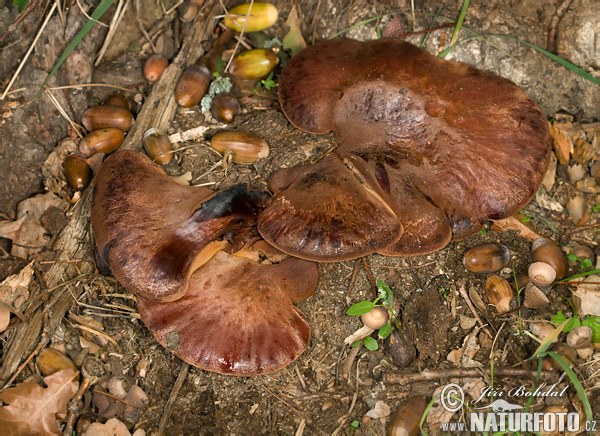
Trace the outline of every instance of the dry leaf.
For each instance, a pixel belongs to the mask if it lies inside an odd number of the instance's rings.
[[[290,29],[283,39],[283,48],[291,50],[292,56],[294,56],[303,49],[306,48],[307,45],[302,35],[296,6],[295,3],[290,12],[286,21],[286,25]]]
[[[13,246],[11,254],[16,257],[26,258],[31,254],[41,251],[50,242],[50,237],[40,222],[40,218],[47,209],[52,206],[56,207],[62,210],[66,210],[67,203],[52,193],[48,192],[25,200],[18,204],[17,220],[13,221],[4,221],[0,222],[0,236],[13,240]]]
[[[523,222],[524,215],[517,213],[510,217],[504,219],[496,220],[492,220],[493,222],[491,229],[500,231],[505,232],[510,230],[514,230],[520,233],[520,236],[533,240],[536,240],[542,237],[534,229]]]
[[[34,275],[33,262],[32,262],[26,266],[18,273],[10,276],[0,283],[0,302],[4,303],[15,308],[19,308],[29,297],[28,287]]]
[[[545,175],[542,181],[542,185],[545,187],[547,192],[551,191],[556,179],[557,159],[555,153],[550,153],[550,161]]]
[[[573,145],[560,130],[555,127],[549,123],[550,132],[553,139],[553,143],[559,162],[564,165],[568,164],[570,157],[570,155],[573,149]]]
[[[78,383],[73,380],[76,374],[72,369],[65,369],[44,378],[47,388],[34,383],[23,382],[12,388],[5,389],[0,395],[0,400],[9,405],[0,407],[0,426],[3,436],[32,435],[62,435],[62,431],[58,428],[57,420],[66,417],[68,403],[78,389]]]

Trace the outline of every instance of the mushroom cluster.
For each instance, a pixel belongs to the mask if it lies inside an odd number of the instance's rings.
[[[333,131],[339,144],[336,150],[314,165],[281,170],[270,180],[275,200],[259,215],[258,228],[264,239],[285,253],[309,260],[330,261],[349,259],[375,252],[388,255],[407,255],[424,254],[441,249],[451,240],[462,239],[477,233],[488,219],[498,219],[512,215],[530,201],[542,180],[549,161],[550,138],[545,116],[534,102],[513,82],[462,63],[442,60],[404,41],[383,39],[367,42],[345,39],[336,39],[316,43],[295,56],[282,73],[279,83],[279,93],[282,110],[293,125],[306,132],[321,133]]]
[[[199,368],[221,373],[243,376],[263,374],[286,366],[298,357],[306,347],[311,333],[302,312],[292,304],[312,295],[319,279],[315,263],[287,256],[262,241],[256,230],[256,217],[270,201],[270,196],[264,192],[247,190],[245,186],[238,186],[216,193],[206,188],[182,186],[170,179],[162,169],[140,153],[121,150],[108,157],[97,174],[91,214],[91,222],[99,253],[121,284],[138,297],[139,312],[144,323],[162,345],[185,361]]]

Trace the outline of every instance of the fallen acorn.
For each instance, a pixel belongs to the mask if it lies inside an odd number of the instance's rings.
[[[164,71],[168,65],[168,60],[163,56],[159,54],[156,54],[149,57],[146,61],[144,65],[144,75],[147,80],[151,83],[156,82],[162,75]]]
[[[71,188],[77,191],[81,191],[89,185],[92,177],[92,170],[84,158],[72,155],[66,155],[63,165],[63,168],[67,182]]]
[[[486,295],[490,304],[494,306],[500,314],[510,311],[510,303],[515,294],[511,286],[506,279],[497,275],[491,275],[486,281],[485,285]]]
[[[253,163],[260,158],[266,158],[269,153],[269,148],[265,140],[257,135],[248,132],[232,131],[218,132],[211,140],[211,147],[223,155],[228,151],[232,151],[232,156],[233,162],[243,164],[249,164]]]
[[[127,97],[123,94],[118,92],[110,95],[104,100],[103,104],[105,105],[119,107],[123,108],[131,112],[131,105]]]
[[[505,245],[498,243],[488,243],[479,245],[468,250],[463,257],[463,263],[468,270],[475,273],[490,273],[498,271],[507,266],[510,260],[510,251]]]
[[[545,238],[540,238],[533,242],[531,249],[531,254],[534,261],[539,262],[544,262],[552,266],[556,272],[556,279],[560,280],[565,276],[568,269],[567,261],[562,251],[557,243],[551,239]]]
[[[177,83],[175,90],[175,98],[178,105],[187,108],[197,105],[200,101],[206,92],[210,83],[210,72],[206,67],[197,65],[191,65],[184,70]]]
[[[152,161],[162,165],[168,164],[172,159],[173,154],[171,153],[172,149],[171,143],[167,135],[156,128],[151,128],[144,133],[143,140],[143,148]]]
[[[234,7],[228,11],[224,21],[225,26],[238,32],[244,31],[245,33],[262,31],[272,26],[278,20],[278,11],[274,4],[257,2],[252,4],[250,3],[242,4]]]
[[[272,50],[264,49],[252,49],[241,53],[235,57],[230,66],[230,73],[237,78],[244,79],[257,79],[268,75],[278,63],[278,57]]]
[[[124,134],[120,129],[114,128],[103,128],[105,129],[94,130],[84,137],[79,143],[79,150],[84,156],[89,157],[100,152],[108,154],[118,149],[124,140]]]
[[[124,132],[129,130],[134,122],[134,118],[130,111],[122,107],[106,105],[100,105],[87,109],[82,116],[82,123],[87,130],[91,132],[92,131],[107,128],[116,128]]]
[[[226,92],[224,93],[219,93],[213,98],[211,108],[211,113],[217,121],[227,123],[232,123],[241,109],[239,102],[230,92]]]
[[[409,399],[402,404],[392,416],[388,425],[386,436],[418,436],[421,434],[420,429],[420,422],[427,406],[427,402],[425,398],[419,397]]]

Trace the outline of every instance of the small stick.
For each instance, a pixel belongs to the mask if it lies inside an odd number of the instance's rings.
[[[0,390],[0,394],[4,389],[6,387],[13,383],[13,382],[36,354],[47,344],[49,340],[45,332],[42,333],[42,338],[40,342],[34,350],[22,364],[20,365],[15,373]]]
[[[347,288],[346,296],[349,298],[359,269],[361,261],[358,258],[354,263],[353,269],[348,287]]]
[[[118,344],[113,338],[106,334],[97,330],[83,325],[77,324],[73,324],[73,326],[82,330],[104,338],[110,342],[117,349],[119,353],[122,353],[122,350]]]
[[[61,86],[51,87],[47,87],[47,89],[52,90],[71,89],[75,88],[94,87],[107,87],[122,90],[122,91],[135,93],[139,91],[132,89],[109,84],[95,83],[89,83],[87,84],[77,84]]]
[[[126,1],[123,6],[124,0],[119,0],[117,7],[110,24],[110,27],[104,42],[100,50],[94,63],[94,66],[98,66],[102,59],[115,34],[118,27],[129,5],[129,0]]]
[[[487,328],[480,317],[472,303],[466,291],[464,282],[459,285],[459,291],[462,296],[466,302],[468,306],[480,325],[485,333],[493,340],[494,337]]]
[[[295,408],[288,403],[270,390],[263,384],[262,387],[265,390],[274,397],[280,401],[293,410],[298,414],[304,416],[304,413]]]
[[[370,283],[374,294],[374,298],[378,298],[377,288],[375,285],[374,281],[372,276],[367,262],[364,256],[363,255],[362,259],[365,269],[367,273],[368,277]]]
[[[37,0],[29,3],[23,12],[19,15],[15,21],[1,37],[0,35],[0,44],[11,34],[12,30],[16,30],[16,27],[33,11],[38,4]]]
[[[483,374],[490,376],[491,372],[490,368],[484,368],[464,369],[433,370],[426,370],[419,373],[408,374],[394,373],[388,373],[384,374],[384,383],[393,385],[398,384],[408,384],[426,381],[430,381],[445,378],[472,378],[479,377]],[[493,371],[494,377],[507,377],[530,378],[531,372],[523,369],[508,367],[496,367]],[[558,372],[548,371],[541,371],[540,376],[540,381],[549,381],[555,378]]]
[[[251,0],[250,3],[246,17],[241,31],[233,52],[231,57],[228,62],[224,72],[227,73],[232,62],[238,49],[245,31],[246,27],[254,1],[255,0]]]
[[[32,52],[36,44],[48,23],[54,12],[57,6],[54,2],[46,18],[28,50],[16,71],[5,90],[0,98],[0,100],[4,100],[6,95],[16,80]]]
[[[161,435],[165,434],[165,430],[168,422],[173,411],[176,399],[181,388],[184,382],[187,377],[190,365],[188,363],[184,362],[181,367],[180,372],[174,385],[160,421],[159,426],[157,431],[157,435]]]
[[[123,400],[107,392],[106,392],[96,389],[95,388],[93,392],[96,393],[101,394],[108,397],[120,402],[127,406],[133,407],[130,404]]]

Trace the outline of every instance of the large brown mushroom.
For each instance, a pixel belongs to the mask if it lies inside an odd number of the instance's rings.
[[[313,133],[334,132],[339,145],[333,153],[314,166],[286,169],[274,176],[271,187],[275,194],[274,200],[259,217],[258,226],[263,238],[284,252],[306,259],[328,261],[352,258],[374,252],[391,255],[423,254],[441,249],[452,239],[461,239],[477,233],[488,219],[498,219],[512,215],[530,201],[542,180],[548,163],[550,138],[545,117],[536,104],[513,82],[462,63],[442,60],[406,42],[386,38],[365,43],[345,38],[320,42],[303,50],[288,64],[279,81],[280,104],[287,118],[298,128]]]
[[[208,189],[179,185],[167,176],[163,170],[140,153],[123,150],[108,157],[97,174],[91,214],[92,227],[100,255],[123,286],[138,296],[139,310],[143,321],[161,344],[184,360],[200,368],[221,373],[245,376],[267,373],[287,365],[299,356],[307,346],[311,331],[302,314],[292,303],[311,296],[316,286],[318,274],[314,263],[299,259],[282,260],[285,255],[264,242],[256,231],[256,217],[270,200],[269,194],[258,191],[247,191],[245,186],[239,186],[215,193]],[[261,258],[267,258],[268,263],[261,263]]]

